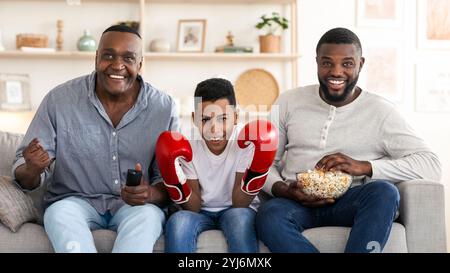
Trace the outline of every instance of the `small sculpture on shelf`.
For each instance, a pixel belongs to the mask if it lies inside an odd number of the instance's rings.
[[[230,46],[234,46],[234,35],[232,35],[231,31],[228,31],[228,35],[226,36],[227,42],[227,44],[225,45]]]
[[[61,51],[63,47],[63,38],[62,34],[63,28],[63,21],[61,20],[57,20],[57,32],[56,45],[56,49],[59,51]]]
[[[251,53],[253,52],[253,48],[252,47],[240,46],[235,46],[234,43],[234,35],[232,35],[231,31],[228,31],[228,35],[226,37],[226,44],[221,46],[216,47],[215,52],[230,53]]]

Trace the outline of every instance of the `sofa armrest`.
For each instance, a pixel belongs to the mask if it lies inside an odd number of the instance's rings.
[[[406,231],[406,235],[408,252],[446,252],[445,208],[444,193],[444,186],[439,183],[426,180],[411,180],[402,182],[396,184],[399,190],[400,196],[400,222],[404,224]]]

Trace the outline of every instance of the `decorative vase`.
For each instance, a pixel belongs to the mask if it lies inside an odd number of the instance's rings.
[[[85,30],[84,31],[84,35],[78,40],[77,47],[79,51],[96,51],[96,42],[94,38],[90,35],[90,31],[87,29]]]
[[[277,35],[265,35],[263,36],[259,36],[260,46],[260,52],[263,53],[277,53],[281,52],[281,36]]]
[[[167,41],[163,39],[155,39],[151,41],[150,46],[150,51],[155,52],[169,52],[170,50],[170,43]]]

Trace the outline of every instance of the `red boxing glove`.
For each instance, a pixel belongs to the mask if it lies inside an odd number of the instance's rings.
[[[265,182],[271,165],[275,157],[278,146],[278,133],[274,125],[270,121],[264,120],[258,120],[247,123],[238,135],[238,146],[243,149],[252,143],[254,144],[254,155],[250,166],[244,174],[241,184],[241,188],[244,193],[251,195],[255,195],[259,193]]]
[[[189,199],[191,194],[191,190],[189,186],[186,182],[186,178],[181,168],[179,161],[179,157],[181,157],[188,162],[192,160],[192,149],[187,139],[181,134],[177,132],[164,131],[159,137],[156,144],[156,157],[157,163],[164,181],[164,183],[171,199],[177,204],[181,204],[187,202]]]

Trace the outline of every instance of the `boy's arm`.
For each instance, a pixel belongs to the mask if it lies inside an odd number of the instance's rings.
[[[189,186],[191,190],[191,195],[188,201],[184,203],[180,204],[183,209],[195,212],[199,212],[201,209],[201,195],[200,190],[199,183],[198,179],[188,179],[186,182]]]
[[[247,194],[242,191],[241,186],[242,180],[244,173],[237,172],[236,174],[235,183],[233,188],[232,199],[232,206],[235,207],[240,207],[244,208],[249,206],[255,197],[257,195],[251,195]]]

